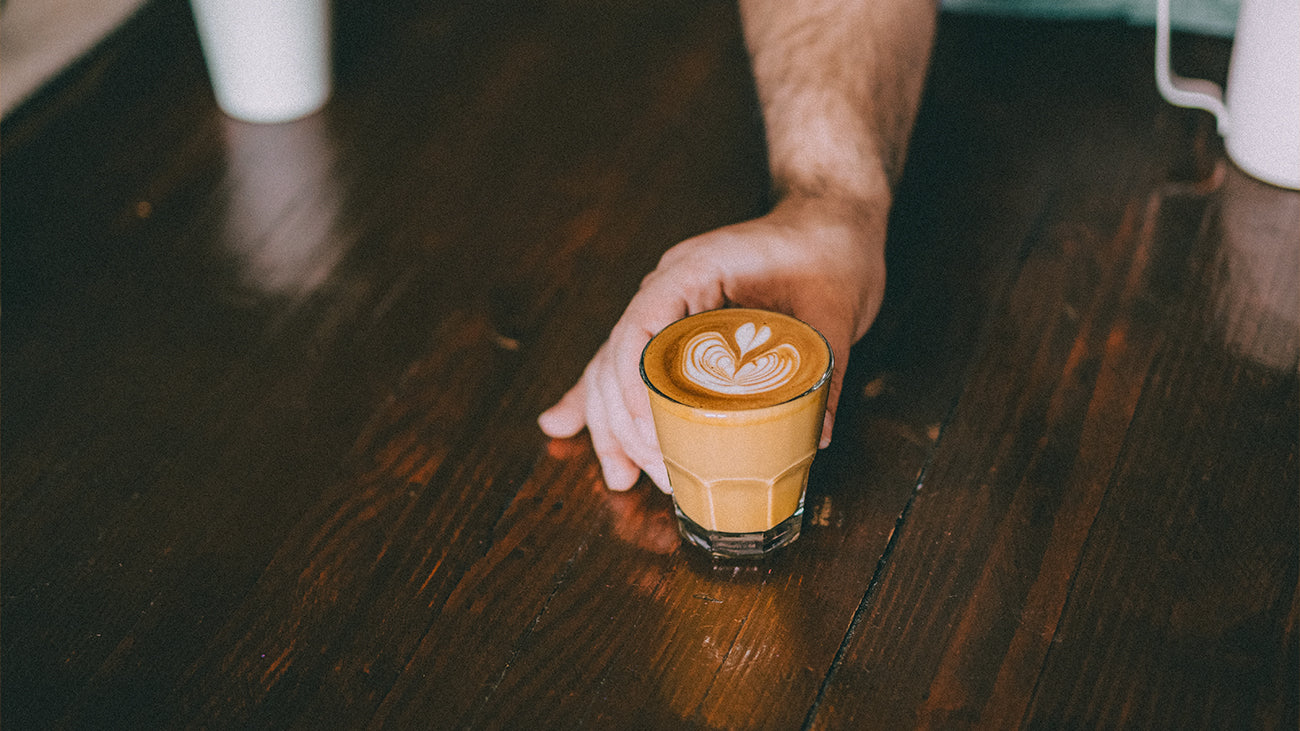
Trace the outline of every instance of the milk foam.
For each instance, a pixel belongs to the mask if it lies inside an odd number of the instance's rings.
[[[641,367],[643,379],[651,389],[678,403],[695,408],[727,411],[763,409],[800,397],[829,378],[833,357],[824,339],[816,330],[788,315],[754,309],[728,308],[697,313],[668,325],[651,339],[643,352]]]
[[[689,340],[683,351],[681,363],[683,377],[692,383],[711,392],[729,395],[753,395],[777,389],[787,384],[799,370],[800,356],[796,348],[787,342],[766,350],[759,350],[771,337],[771,329],[765,325],[758,329],[753,322],[746,322],[738,327],[734,334],[734,349],[721,333],[714,331],[701,332]]]

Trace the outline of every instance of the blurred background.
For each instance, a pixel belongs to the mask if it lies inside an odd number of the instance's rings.
[[[0,87],[0,113],[6,116],[61,70],[79,59],[141,7],[148,0],[0,0]],[[947,11],[1066,18],[1123,18],[1136,24],[1151,25],[1155,16],[1155,0],[942,0]],[[1176,29],[1210,35],[1231,36],[1235,22],[1238,0],[1173,0],[1172,23]]]

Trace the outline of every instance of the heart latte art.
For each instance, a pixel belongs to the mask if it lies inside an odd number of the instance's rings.
[[[829,377],[832,361],[830,350],[818,331],[791,316],[756,309],[724,308],[691,315],[670,324],[653,337],[644,350],[641,366],[643,379],[656,392],[683,405],[704,409],[735,410],[763,409],[788,402],[816,388]]]
[[[717,393],[732,395],[748,395],[762,393],[779,388],[787,384],[798,370],[800,361],[799,352],[787,342],[765,350],[763,346],[772,338],[769,326],[758,327],[751,321],[738,326],[734,334],[735,349],[719,332],[709,331],[699,333],[689,340],[683,351],[681,364],[683,377],[698,386]]]

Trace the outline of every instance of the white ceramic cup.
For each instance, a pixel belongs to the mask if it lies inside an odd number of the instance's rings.
[[[190,0],[208,72],[218,104],[225,113],[237,119],[260,123],[285,122],[311,114],[323,106],[331,93],[331,29],[329,0]]]
[[[1300,189],[1300,0],[1241,0],[1226,84],[1226,93],[1210,81],[1177,77],[1170,68],[1169,37],[1169,0],[1158,0],[1155,76],[1161,95],[1172,104],[1208,110],[1214,114],[1229,157],[1246,173],[1263,181],[1291,189]]]

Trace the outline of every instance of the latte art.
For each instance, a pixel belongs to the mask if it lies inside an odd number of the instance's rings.
[[[831,351],[817,330],[790,316],[756,309],[726,308],[694,314],[670,324],[653,337],[644,350],[641,364],[643,380],[653,389],[671,400],[693,407],[731,411],[769,408],[797,398],[829,378],[832,362]]]
[[[785,386],[799,369],[800,359],[797,349],[787,342],[766,350],[759,349],[772,338],[769,326],[756,327],[753,322],[746,322],[738,327],[734,334],[735,350],[720,333],[713,331],[700,332],[687,342],[682,355],[682,374],[689,381],[700,387],[716,393],[731,395],[749,395],[767,392]]]

